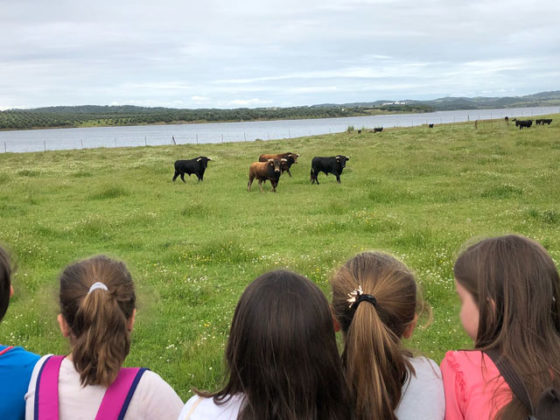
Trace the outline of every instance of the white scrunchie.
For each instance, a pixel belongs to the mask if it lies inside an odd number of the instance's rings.
[[[106,285],[104,283],[100,282],[95,282],[94,285],[93,283],[89,289],[88,294],[97,289],[100,289],[108,291],[108,289]]]

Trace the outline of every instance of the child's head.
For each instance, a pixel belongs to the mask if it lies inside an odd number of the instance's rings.
[[[246,397],[246,404],[240,415],[239,419],[281,418],[290,419],[349,419],[349,409],[340,359],[338,353],[328,302],[318,287],[305,277],[292,272],[280,270],[267,273],[254,280],[244,291],[235,310],[226,352],[226,360],[229,373],[229,381],[223,390],[215,394],[218,401],[236,393],[243,393]]]
[[[560,332],[560,283],[558,272],[552,259],[543,247],[533,240],[517,235],[508,235],[483,240],[469,247],[461,253],[454,265],[454,274],[457,285],[457,289],[462,301],[462,321],[467,331],[473,338],[477,348],[501,346],[505,341],[509,341],[517,335],[519,340],[525,340],[527,331],[536,331],[540,335]]]
[[[82,385],[98,384],[108,386],[114,381],[130,348],[130,332],[134,320],[135,306],[135,294],[132,278],[124,263],[113,260],[105,256],[96,256],[67,266],[60,276],[60,309],[59,322],[64,335],[70,336],[73,363],[79,373]]]
[[[544,248],[535,241],[516,235],[508,235],[483,240],[467,248],[458,258],[454,266],[457,291],[462,300],[461,319],[467,332],[474,338],[475,348],[482,350],[498,350],[520,378],[535,406],[543,391],[550,387],[560,390],[560,359],[558,355],[560,348],[560,278],[554,262]],[[527,419],[528,411],[515,395],[511,402],[499,411],[497,418],[510,420]]]
[[[414,372],[406,357],[410,354],[400,346],[401,338],[410,336],[417,320],[417,286],[414,276],[404,264],[391,256],[380,252],[364,252],[351,259],[334,274],[331,283],[333,297],[332,304],[334,315],[344,333],[345,346],[343,356],[347,380],[355,399],[357,419],[381,418],[394,419],[393,411],[400,401],[402,384],[409,371]]]
[[[12,289],[11,282],[11,276],[12,270],[9,256],[6,250],[0,246],[0,321],[2,320],[6,312],[8,307]]]

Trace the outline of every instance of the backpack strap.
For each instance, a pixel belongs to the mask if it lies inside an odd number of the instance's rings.
[[[109,387],[105,393],[95,419],[100,420],[115,419],[122,420],[124,417],[137,386],[142,376],[147,369],[145,368],[121,368],[117,377],[113,383]]]
[[[491,359],[494,363],[502,376],[508,384],[514,394],[522,403],[530,413],[530,419],[534,415],[535,411],[527,390],[522,381],[509,362],[505,358],[501,357],[497,349],[486,350],[485,352]]]
[[[202,402],[203,398],[199,396],[198,395],[198,399],[194,402],[184,418],[179,420],[190,420],[193,413],[198,405]]]
[[[61,364],[65,356],[49,356],[45,361],[41,367],[37,377],[34,402],[34,420],[59,420],[58,389],[58,379]]]
[[[12,346],[7,346],[7,347],[0,351],[0,356],[6,353],[12,349],[14,347]]]

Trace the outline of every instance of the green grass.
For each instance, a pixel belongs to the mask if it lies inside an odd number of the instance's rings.
[[[147,366],[164,377],[185,400],[191,387],[216,389],[223,371],[223,352],[234,307],[245,286],[264,271],[286,267],[309,277],[329,296],[328,280],[333,271],[355,253],[370,249],[386,250],[406,262],[416,273],[435,315],[431,326],[418,329],[408,345],[440,362],[446,350],[471,346],[460,325],[452,275],[452,264],[463,243],[471,238],[515,232],[532,237],[545,245],[557,263],[560,259],[560,139],[559,114],[551,126],[519,130],[503,121],[479,121],[477,130],[473,123],[389,129],[377,134],[357,131],[279,141],[84,150],[0,155],[0,239],[15,255],[18,267],[14,284],[16,293],[0,330],[0,343],[22,345],[38,353],[62,353],[69,349],[56,324],[57,275],[69,262],[101,252],[126,261],[137,283],[139,308],[128,365]],[[292,168],[293,178],[283,175],[275,195],[267,182],[264,194],[256,186],[247,193],[248,166],[263,152],[294,151],[302,155]],[[319,175],[320,186],[309,184],[310,158],[343,153],[351,157],[338,185],[332,176]],[[174,160],[201,155],[212,157],[203,183],[197,183],[195,176],[171,183]]]

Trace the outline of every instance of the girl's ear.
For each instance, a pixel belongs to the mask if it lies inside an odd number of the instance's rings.
[[[14,290],[12,285],[10,285],[10,299],[14,294]]]
[[[341,329],[341,327],[339,322],[335,316],[333,310],[331,306],[331,314],[332,318],[333,326],[335,332],[339,332]]]
[[[131,332],[133,328],[135,321],[136,309],[137,308],[133,309],[133,312],[130,318],[128,319],[127,324],[127,328],[129,332]]]
[[[62,315],[62,314],[58,313],[57,319],[59,326],[61,332],[64,337],[70,337],[71,333],[70,327]]]
[[[415,328],[417,324],[418,318],[418,314],[415,314],[414,318],[410,324],[406,327],[403,333],[403,337],[406,339],[409,339],[412,335]]]

